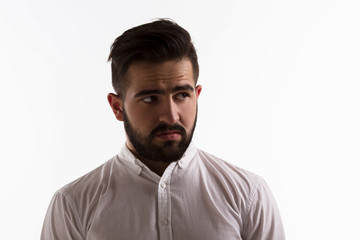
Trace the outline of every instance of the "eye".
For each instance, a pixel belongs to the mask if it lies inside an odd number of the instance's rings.
[[[148,96],[146,97],[141,99],[143,102],[148,103],[152,103],[156,101],[157,99],[157,97],[155,96]]]
[[[176,94],[175,98],[179,100],[183,100],[190,96],[189,94],[184,92],[185,93],[180,93]]]

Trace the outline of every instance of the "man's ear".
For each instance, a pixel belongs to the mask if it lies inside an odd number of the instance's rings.
[[[117,120],[122,121],[123,121],[123,102],[120,96],[113,94],[114,93],[110,93],[107,95],[107,99]]]
[[[198,98],[201,92],[202,88],[202,86],[201,85],[197,85],[195,89],[195,93],[197,98]]]

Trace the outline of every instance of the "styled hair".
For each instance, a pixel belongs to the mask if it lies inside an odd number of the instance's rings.
[[[107,61],[111,61],[112,79],[112,84],[116,94],[121,96],[125,95],[129,80],[125,78],[127,71],[131,63],[144,61],[154,63],[161,63],[166,61],[188,59],[191,61],[195,84],[197,81],[199,73],[199,68],[196,51],[191,41],[190,35],[188,32],[173,21],[168,19],[160,19],[155,21],[132,28],[126,31],[115,40],[111,47],[111,51]]]

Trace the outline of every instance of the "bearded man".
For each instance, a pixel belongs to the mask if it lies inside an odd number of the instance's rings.
[[[110,93],[107,98],[116,119],[123,122],[127,139],[120,153],[96,169],[57,191],[50,204],[42,230],[41,239],[161,239],[177,239],[186,240],[190,239],[223,240],[237,239],[252,240],[281,240],[285,239],[279,212],[274,199],[268,187],[261,177],[230,164],[197,148],[192,140],[197,118],[197,101],[202,89],[201,85],[197,85],[199,70],[196,52],[188,32],[172,21],[163,19],[128,29],[116,39],[112,46],[109,58],[112,69],[112,81],[115,93]]]

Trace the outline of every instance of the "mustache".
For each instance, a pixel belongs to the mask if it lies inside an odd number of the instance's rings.
[[[152,136],[154,136],[159,133],[169,131],[173,131],[175,130],[180,132],[182,136],[186,134],[186,132],[185,128],[180,125],[181,124],[175,123],[174,125],[170,125],[166,123],[160,123],[155,129],[154,128],[150,134]]]

